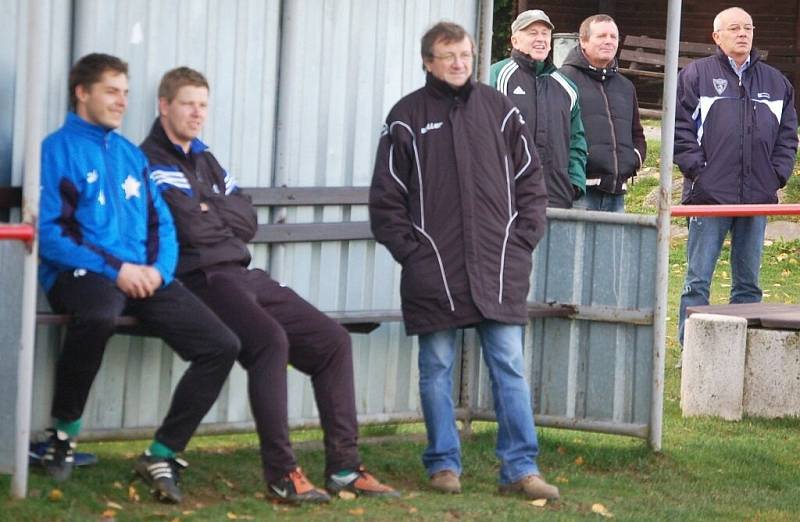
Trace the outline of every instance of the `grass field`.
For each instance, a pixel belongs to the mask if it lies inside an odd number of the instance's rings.
[[[9,478],[0,476],[0,521],[164,520],[201,521],[296,519],[311,520],[390,520],[483,521],[542,519],[561,520],[613,518],[619,520],[721,520],[800,521],[800,419],[724,421],[716,419],[682,419],[679,408],[679,371],[673,368],[679,350],[674,340],[678,297],[685,266],[685,239],[674,239],[670,253],[669,330],[665,394],[663,452],[655,454],[641,440],[554,429],[540,429],[540,464],[545,475],[562,489],[562,501],[539,508],[521,499],[498,496],[495,492],[497,467],[494,450],[495,425],[477,422],[473,435],[464,439],[464,495],[444,496],[425,491],[426,482],[419,459],[424,429],[420,424],[366,427],[361,437],[378,437],[381,442],[361,446],[364,460],[376,475],[403,490],[403,498],[393,501],[337,499],[328,506],[291,508],[265,502],[255,435],[196,437],[185,455],[192,465],[185,476],[186,501],[179,507],[163,506],[149,499],[141,482],[129,487],[131,461],[147,442],[84,443],[82,450],[96,452],[102,463],[94,468],[76,471],[73,479],[57,488],[40,473],[33,473],[28,501],[8,500]],[[796,302],[800,292],[800,242],[766,242],[761,279],[767,302]],[[317,430],[293,431],[302,465],[316,483],[322,483],[323,454],[319,448],[321,435]],[[651,212],[645,199],[657,183],[657,175],[640,178],[628,196],[628,210]],[[730,283],[728,251],[724,249],[713,288],[712,302],[725,302]],[[800,202],[800,178],[795,175],[784,196],[787,202]],[[652,144],[647,167],[656,168],[657,143]]]

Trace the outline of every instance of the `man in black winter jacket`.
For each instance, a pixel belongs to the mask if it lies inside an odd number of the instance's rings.
[[[248,197],[239,190],[233,177],[222,168],[205,144],[198,139],[206,118],[209,93],[208,83],[202,74],[186,67],[180,67],[165,74],[159,87],[159,116],[141,147],[150,160],[152,176],[173,214],[180,250],[177,275],[241,340],[239,361],[248,372],[248,393],[260,442],[263,470],[269,496],[279,501],[295,503],[328,502],[329,495],[311,484],[298,466],[289,440],[287,402],[287,363],[311,377],[325,441],[326,459],[326,489],[333,494],[345,490],[367,496],[400,496],[397,491],[379,482],[362,467],[357,446],[358,431],[354,390],[351,342],[348,332],[289,288],[275,281],[265,271],[247,268],[251,258],[246,244],[255,234],[257,227],[256,213]]]
[[[558,499],[558,489],[542,480],[537,464],[538,446],[523,356],[523,326],[528,319],[526,306],[533,250],[545,231],[546,194],[540,161],[523,118],[507,97],[471,78],[475,50],[472,39],[461,26],[440,21],[422,37],[421,53],[427,76],[425,86],[402,98],[389,113],[379,143],[369,200],[371,228],[376,238],[403,267],[400,288],[406,333],[419,335],[419,388],[429,443],[422,458],[433,489],[446,493],[460,493],[461,454],[452,396],[454,362],[458,353],[456,335],[459,328],[474,326],[480,335],[483,355],[490,373],[498,424],[497,449],[501,493],[518,493],[531,498]]]
[[[578,86],[581,106],[581,115],[589,151],[586,170],[586,195],[574,203],[574,207],[601,211],[624,212],[624,197],[628,181],[642,165],[646,154],[646,141],[640,120],[636,91],[631,81],[618,73],[616,58],[619,34],[616,24],[609,15],[599,14],[588,17],[582,22],[579,32],[579,46],[570,51],[560,71]]]

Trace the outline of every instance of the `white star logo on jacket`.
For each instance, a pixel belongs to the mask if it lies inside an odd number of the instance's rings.
[[[141,182],[138,181],[129,174],[121,186],[125,192],[125,196],[126,200],[135,197],[140,197],[140,190]]]

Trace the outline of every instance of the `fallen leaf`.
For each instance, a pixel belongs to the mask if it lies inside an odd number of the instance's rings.
[[[408,513],[412,514],[417,513],[418,509],[415,507],[410,507],[408,511]]]
[[[416,491],[412,491],[405,495],[405,498],[411,499],[412,498],[416,498],[420,496],[420,492]]]
[[[255,493],[254,492],[254,497],[258,499],[265,499],[266,497],[265,493],[259,491]]]
[[[48,495],[48,500],[55,502],[60,501],[63,497],[63,492],[59,489],[55,488],[53,489],[52,489]]]
[[[567,453],[566,447],[565,449],[563,446],[558,446],[557,449],[557,453],[563,455]]]
[[[187,511],[182,511],[182,515],[187,516],[193,515],[196,512],[192,510],[185,510]]]
[[[592,512],[600,515],[607,518],[612,518],[615,516],[611,513],[610,513],[604,505],[599,503],[592,504]]]
[[[218,472],[217,476],[228,488],[232,489],[236,489],[236,487],[234,483],[226,478]]]
[[[584,464],[584,460],[582,456],[578,456],[575,460],[574,463],[579,466]]]
[[[121,511],[124,509],[121,505],[111,501],[107,501],[106,507],[119,511]]]
[[[356,496],[355,494],[349,491],[348,491],[343,490],[338,493],[338,497],[344,500],[353,500],[357,497]]]
[[[360,516],[364,515],[365,511],[363,508],[356,508],[348,511],[349,514],[356,516]]]
[[[231,512],[228,512],[227,515],[227,519],[232,520],[237,520],[238,518],[238,517],[235,513]]]
[[[553,480],[558,483],[568,483],[569,481],[566,477],[562,476],[558,476]]]
[[[538,499],[530,502],[530,504],[536,507],[545,507],[547,503],[547,499]]]
[[[100,521],[103,522],[113,522],[117,519],[115,518],[117,513],[114,509],[109,509],[104,511],[101,515]]]
[[[129,485],[128,490],[128,499],[133,502],[138,502],[140,501],[140,497],[137,491],[135,486],[131,485]]]
[[[123,489],[123,485],[121,482],[117,481],[116,480],[113,484],[113,488],[118,489]]]

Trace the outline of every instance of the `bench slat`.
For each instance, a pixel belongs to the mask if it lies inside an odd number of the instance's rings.
[[[261,244],[321,241],[367,240],[373,238],[369,222],[334,222],[291,224],[282,223],[276,224],[265,224],[259,225],[256,234],[250,243]]]
[[[252,197],[254,206],[296,206],[353,204],[364,205],[368,204],[369,187],[258,187],[256,188],[243,188],[244,192]]]

